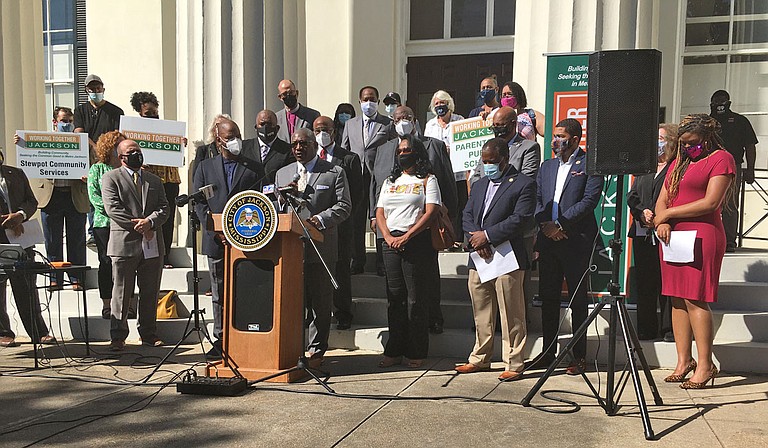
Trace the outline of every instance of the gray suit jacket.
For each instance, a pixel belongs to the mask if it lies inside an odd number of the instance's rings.
[[[307,187],[302,196],[306,201],[305,209],[301,215],[304,219],[317,215],[326,227],[322,232],[325,239],[321,242],[317,242],[318,249],[328,265],[333,266],[338,256],[338,235],[337,226],[349,217],[352,207],[347,179],[343,169],[339,166],[318,158],[313,170],[309,175]],[[286,185],[290,183],[299,169],[296,162],[277,170],[276,185]],[[309,243],[305,245],[305,263],[319,263],[320,261]]]
[[[537,142],[529,140],[521,140],[514,143],[510,146],[510,155],[509,164],[519,172],[535,180],[541,163],[540,145]],[[479,163],[473,172],[470,178],[470,186],[482,177],[484,177],[482,163]]]
[[[357,116],[352,118],[346,122],[343,133],[341,146],[347,150],[358,155],[369,172],[372,172],[376,155],[377,148],[381,145],[397,136],[391,119],[381,114],[377,113],[373,118],[375,123],[373,129],[371,138],[367,145],[364,144],[363,129],[363,116]]]
[[[299,107],[295,114],[296,116],[295,129],[304,128],[312,128],[314,120],[320,116],[319,112],[303,105],[299,103]],[[277,138],[278,138],[285,142],[290,143],[290,136],[288,126],[286,109],[284,107],[276,112],[277,120],[279,127]],[[256,160],[260,160],[259,156]]]
[[[122,256],[126,257],[143,256],[142,243],[143,236],[134,230],[134,224],[130,219],[139,218],[148,218],[152,223],[158,245],[160,258],[164,256],[163,233],[161,227],[168,217],[168,205],[163,186],[160,178],[146,170],[141,169],[142,177],[142,201],[139,200],[133,180],[124,167],[106,172],[102,179],[102,196],[106,213],[110,219],[110,237],[107,250],[107,256]]]

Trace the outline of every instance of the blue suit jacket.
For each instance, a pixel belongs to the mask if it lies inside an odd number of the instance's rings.
[[[575,159],[564,185],[558,208],[559,212],[558,221],[568,236],[567,240],[560,241],[567,243],[575,243],[587,241],[590,245],[597,233],[598,228],[594,214],[594,210],[599,203],[603,186],[603,177],[586,175],[586,154],[582,149],[578,149]],[[552,220],[552,211],[559,161],[553,158],[545,161],[539,169],[537,177],[537,201],[535,218],[537,225]],[[537,240],[537,248],[543,248],[552,247],[556,242],[548,238],[539,232]]]
[[[532,178],[520,174],[510,165],[501,180],[500,184],[489,205],[486,213],[485,197],[490,181],[487,177],[483,177],[473,185],[467,204],[463,212],[463,228],[469,239],[469,232],[485,230],[492,245],[497,245],[509,240],[517,257],[518,263],[521,269],[527,269],[529,265],[528,255],[523,242],[523,236],[535,209],[536,185]],[[469,268],[475,268],[471,256],[468,263]]]

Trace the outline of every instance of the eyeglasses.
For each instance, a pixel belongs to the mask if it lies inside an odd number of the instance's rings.
[[[291,95],[296,97],[297,91],[293,90],[288,90],[278,94],[278,98],[280,99],[284,99],[285,97]]]
[[[302,141],[298,140],[291,143],[291,147],[294,148],[296,147],[307,148],[312,145],[311,144],[311,143],[307,141]]]

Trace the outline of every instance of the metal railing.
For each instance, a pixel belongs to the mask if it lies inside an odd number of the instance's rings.
[[[742,183],[739,201],[739,206],[738,247],[742,247],[745,239],[764,241],[768,241],[768,226],[764,231],[760,231],[759,227],[768,217],[768,191],[762,186],[761,181],[768,186],[768,170],[756,169],[754,182],[750,185],[751,189],[748,192],[746,183],[742,178]],[[747,194],[754,194],[759,197],[763,204],[763,214],[745,230],[744,227],[749,224],[746,223],[744,213]]]

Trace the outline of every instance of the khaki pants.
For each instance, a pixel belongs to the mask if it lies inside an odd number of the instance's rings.
[[[468,285],[472,303],[476,332],[476,342],[473,350],[469,357],[469,362],[483,368],[490,365],[493,352],[493,343],[495,328],[495,319],[497,308],[500,314],[502,341],[502,359],[509,371],[522,371],[524,364],[523,350],[525,345],[527,333],[525,312],[526,308],[523,283],[526,271],[518,270],[501,276],[485,283],[481,283],[477,271],[473,269],[469,271]]]

